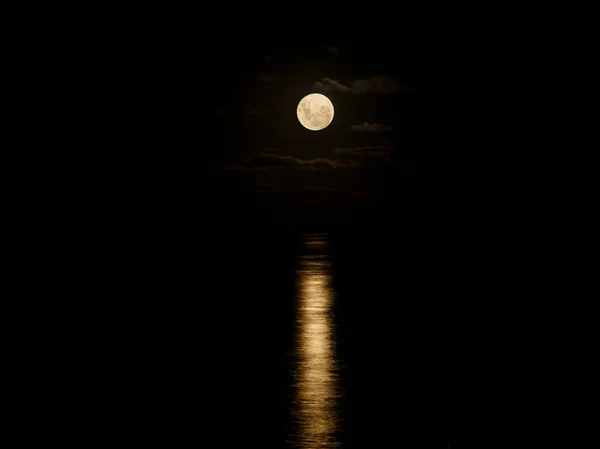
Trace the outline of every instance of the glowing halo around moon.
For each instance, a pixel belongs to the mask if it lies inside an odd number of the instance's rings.
[[[306,128],[313,131],[318,131],[324,129],[332,122],[334,115],[334,108],[332,102],[324,95],[317,93],[311,93],[302,98],[297,107],[297,116],[300,123]]]

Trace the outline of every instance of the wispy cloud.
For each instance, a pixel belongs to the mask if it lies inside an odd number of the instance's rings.
[[[399,81],[388,76],[378,76],[368,79],[352,80],[346,85],[336,80],[325,77],[313,84],[313,88],[326,91],[336,90],[340,92],[356,94],[375,93],[384,94],[408,92],[412,89],[401,85]]]
[[[337,154],[342,154],[359,156],[374,157],[380,157],[389,155],[393,150],[393,146],[362,146],[360,147],[336,148],[332,151]]]
[[[365,120],[363,123],[351,126],[351,130],[361,132],[382,132],[391,131],[392,127],[381,124],[375,123],[369,123]]]
[[[314,168],[329,169],[334,168],[349,167],[357,165],[354,161],[351,163],[328,158],[319,158],[307,160],[295,158],[290,156],[281,156],[270,153],[263,153],[249,158],[245,160],[247,167],[273,167]]]
[[[266,152],[246,158],[235,163],[225,164],[222,168],[230,170],[257,170],[280,169],[312,169],[321,170],[359,167],[358,163],[354,161],[344,161],[328,158],[304,159],[295,158],[290,156],[281,156],[271,153],[275,150],[265,150]]]

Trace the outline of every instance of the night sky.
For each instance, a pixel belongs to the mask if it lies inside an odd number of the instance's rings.
[[[514,126],[511,114],[518,106],[505,99],[500,110],[502,75],[487,47],[467,50],[462,43],[477,43],[477,36],[462,33],[457,22],[440,27],[424,14],[419,25],[411,13],[374,5],[353,10],[358,20],[348,21],[340,9],[326,19],[303,5],[287,5],[286,17],[296,18],[298,23],[256,12],[225,4],[229,12],[177,13],[172,21],[156,10],[149,21],[141,14],[125,21],[126,39],[119,35],[94,66],[93,90],[102,103],[94,117],[95,132],[84,136],[93,143],[87,170],[101,172],[93,192],[98,194],[92,213],[94,243],[102,254],[99,284],[115,304],[108,313],[125,317],[123,334],[154,335],[158,343],[171,339],[176,343],[163,349],[167,361],[174,346],[185,360],[186,334],[200,332],[209,346],[222,337],[219,318],[247,305],[243,296],[270,289],[274,305],[296,256],[294,239],[285,237],[286,232],[328,232],[337,237],[348,267],[345,273],[350,290],[363,273],[354,266],[370,268],[372,259],[379,264],[370,271],[374,289],[383,297],[390,288],[427,299],[417,305],[427,318],[432,298],[480,296],[483,283],[495,275],[483,262],[509,237],[503,231],[513,225],[499,212],[497,192],[511,188],[511,178],[498,176],[500,167],[519,163],[517,146],[506,137]],[[309,131],[300,124],[295,113],[299,100],[311,92],[324,93],[336,107],[333,122],[322,131]],[[372,309],[371,315],[382,315],[373,327],[395,329],[396,315],[384,309]],[[452,314],[468,316],[467,305],[453,305]],[[243,313],[233,313],[236,325],[245,326]],[[125,292],[136,299],[122,301],[117,293]],[[185,329],[177,320],[189,314]],[[155,347],[145,343],[153,361]],[[262,285],[265,273],[274,285]],[[138,317],[143,308],[152,320]],[[118,284],[123,280],[130,286],[126,291]],[[111,28],[100,39],[111,39]],[[214,289],[226,300],[215,300]],[[485,287],[501,285],[502,279]]]
[[[140,190],[138,198],[151,209],[165,207],[163,214],[199,213],[204,210],[205,220],[223,227],[242,219],[245,224],[325,228],[367,221],[372,223],[399,218],[410,204],[423,208],[425,202],[440,202],[450,186],[439,189],[448,179],[448,169],[457,170],[461,142],[455,137],[461,111],[450,111],[451,97],[455,94],[451,70],[440,72],[444,64],[418,35],[388,33],[346,40],[326,38],[301,44],[284,40],[248,37],[231,43],[222,40],[198,47],[192,39],[194,32],[171,32],[168,38],[145,42],[126,64],[135,66],[123,87],[130,87],[131,115],[124,118],[129,131],[134,130],[125,152],[114,154],[123,161],[123,178]],[[325,130],[314,132],[303,128],[295,115],[299,99],[312,92],[324,93],[334,103],[335,119]]]
[[[423,106],[414,90],[398,79],[402,75],[391,59],[386,60],[359,46],[336,47],[323,46],[245,49],[243,56],[251,70],[247,71],[230,96],[212,99],[215,108],[214,127],[226,136],[222,154],[215,158],[215,166],[224,171],[226,182],[243,182],[262,214],[269,213],[273,220],[287,222],[347,220],[351,216],[370,213],[365,209],[384,199],[386,183],[392,181],[395,185],[411,173],[411,155],[418,145],[418,132],[416,128]],[[330,126],[320,132],[307,132],[298,121],[294,110],[300,98],[311,92],[325,93],[331,99],[336,109],[334,120]]]
[[[377,10],[376,19],[360,10],[362,22],[322,18],[329,25],[318,32],[309,23],[297,24],[252,13],[253,20],[235,26],[211,15],[219,32],[197,24],[197,17],[176,15],[176,20],[142,21],[125,40],[116,42],[110,65],[98,64],[98,87],[107,89],[98,135],[97,166],[106,168],[99,190],[109,214],[96,214],[123,239],[145,253],[148,240],[165,247],[161,263],[175,256],[169,251],[202,241],[204,235],[212,235],[215,242],[255,240],[256,231],[277,242],[273,232],[356,232],[364,236],[373,231],[385,241],[411,236],[418,258],[431,251],[448,260],[458,247],[480,254],[480,242],[498,227],[511,228],[499,197],[514,187],[501,170],[519,163],[518,146],[512,141],[516,106],[501,79],[510,66],[501,67],[490,46],[481,46],[450,22],[441,27],[428,16],[407,13],[400,17]],[[299,101],[312,91],[326,94],[336,108],[333,122],[322,131],[309,131],[300,124],[295,113]],[[497,234],[497,243],[508,234]]]

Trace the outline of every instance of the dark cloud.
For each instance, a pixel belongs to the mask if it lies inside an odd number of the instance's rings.
[[[380,132],[391,131],[392,127],[381,124],[375,123],[369,123],[366,121],[361,124],[353,125],[351,126],[351,130],[361,132]]]
[[[263,154],[258,155],[249,157],[245,159],[245,165],[250,168],[258,168],[275,167],[279,168],[284,167],[296,167],[300,164],[298,160],[292,157],[286,156],[278,156],[274,154]]]
[[[248,158],[245,161],[247,166],[251,168],[270,167],[282,168],[311,168],[328,169],[344,167],[349,167],[357,165],[355,162],[344,162],[326,158],[321,158],[306,160],[295,158],[288,156],[280,156],[268,153],[262,153],[262,154]]]
[[[353,155],[357,156],[376,157],[380,157],[389,155],[393,150],[393,146],[360,146],[362,147],[339,148],[334,149],[333,152],[337,154]]]
[[[267,74],[261,74],[260,76],[263,82],[269,83],[277,81],[281,78],[279,75]]]
[[[349,92],[351,89],[335,80],[327,78],[322,78],[321,81],[315,82],[313,86],[314,88],[326,91],[334,90],[338,90],[342,92]]]
[[[332,46],[324,46],[323,48],[328,51],[332,53],[339,53],[339,48]]]
[[[264,55],[265,60],[268,61],[273,61],[273,58],[269,55]]]
[[[295,158],[290,156],[281,156],[271,153],[275,150],[264,150],[268,152],[246,158],[233,164],[226,164],[224,168],[232,170],[276,169],[315,169],[324,170],[340,168],[352,168],[360,165],[354,161],[341,161],[329,158],[320,158],[307,160]]]
[[[218,111],[217,109],[217,114],[220,115],[226,115],[227,113],[227,111],[223,109],[219,109]]]
[[[367,79],[357,80],[351,81],[348,86],[339,82],[339,81],[328,78],[322,78],[321,80],[314,83],[313,87],[317,89],[326,91],[335,90],[346,93],[360,94],[371,93],[385,94],[405,92],[409,92],[411,89],[401,85],[398,80],[395,79],[388,76],[378,76]]]

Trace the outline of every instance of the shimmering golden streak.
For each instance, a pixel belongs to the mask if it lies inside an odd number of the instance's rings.
[[[299,424],[299,439],[305,443],[301,448],[318,447],[331,448],[337,445],[329,440],[337,428],[337,418],[335,398],[339,396],[337,389],[331,319],[330,315],[331,297],[327,264],[317,260],[304,260],[299,271],[300,293],[297,345],[298,354],[297,413]]]

